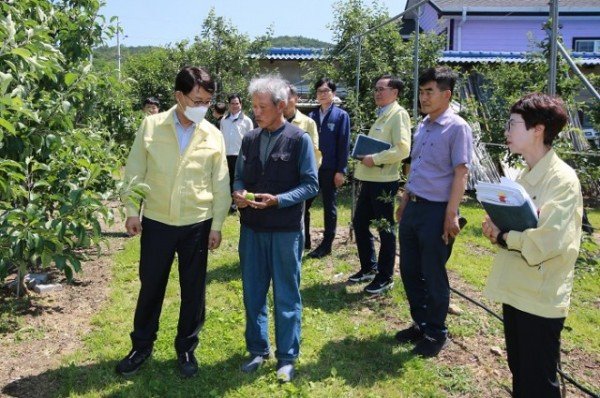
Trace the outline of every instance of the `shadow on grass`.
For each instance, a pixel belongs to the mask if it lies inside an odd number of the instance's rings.
[[[100,234],[104,237],[111,238],[130,238],[130,237],[126,232],[112,231],[104,231]]]
[[[351,308],[358,307],[358,303],[364,303],[367,298],[362,291],[353,292],[349,292],[347,288],[350,284],[341,281],[333,283],[314,284],[308,287],[301,288],[302,301],[304,307],[318,308],[327,312],[332,313]]]
[[[344,338],[343,340],[331,341],[324,345],[319,354],[319,358],[316,364],[301,367],[299,371],[303,378],[313,381],[320,381],[331,377],[344,379],[346,384],[354,386],[370,386],[381,380],[400,377],[403,373],[406,361],[407,362],[415,357],[406,346],[407,350],[401,348],[395,341],[393,335],[379,334],[370,338],[360,339],[353,336]]]
[[[220,282],[224,283],[233,280],[241,280],[241,272],[240,268],[239,261],[232,262],[215,267],[211,268],[210,259],[209,260],[207,275],[207,283],[216,282]]]
[[[116,360],[83,365],[68,365],[36,375],[25,377],[5,385],[0,392],[5,395],[15,397],[47,397],[81,395],[91,393],[107,397],[176,396],[188,397],[207,396],[221,396],[246,384],[251,384],[254,379],[240,372],[239,367],[244,358],[240,353],[225,360],[211,365],[203,365],[200,357],[200,368],[197,376],[187,379],[180,377],[176,360],[160,360],[150,359],[135,375],[126,378],[115,374]]]

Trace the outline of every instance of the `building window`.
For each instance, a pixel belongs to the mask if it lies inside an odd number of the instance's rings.
[[[594,39],[574,39],[574,51],[579,52],[589,52],[600,53],[600,39]]]

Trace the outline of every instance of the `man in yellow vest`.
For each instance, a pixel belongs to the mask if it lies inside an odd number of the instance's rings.
[[[133,330],[130,335],[133,349],[116,367],[117,373],[126,376],[134,374],[151,355],[159,326],[159,318],[172,262],[177,253],[181,302],[175,345],[180,373],[186,378],[197,374],[198,366],[194,353],[205,318],[205,293],[208,250],[219,248],[221,240],[221,227],[231,203],[225,145],[222,133],[204,117],[212,101],[215,84],[208,72],[198,67],[183,67],[176,76],[174,96],[177,104],[167,111],[146,117],[138,131],[127,161],[125,172],[126,179],[148,184],[149,190],[144,200],[143,218],[138,207],[131,200],[126,203],[127,218],[125,226],[129,235],[141,234],[139,272],[141,285],[135,312]]]
[[[284,116],[288,122],[295,125],[308,133],[313,144],[314,152],[318,167],[320,166],[322,157],[319,147],[319,140],[317,127],[315,122],[297,109],[297,104],[299,97],[297,89],[293,84],[288,84],[289,95],[288,102],[284,111]]]

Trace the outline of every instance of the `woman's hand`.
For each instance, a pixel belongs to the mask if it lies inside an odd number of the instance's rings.
[[[492,244],[496,244],[498,235],[500,233],[500,229],[492,222],[490,218],[487,215],[482,223],[482,229],[483,235],[489,239]]]

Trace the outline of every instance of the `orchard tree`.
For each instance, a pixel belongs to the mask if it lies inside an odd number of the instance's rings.
[[[151,52],[140,56],[134,55],[129,58],[125,66],[125,75],[133,79],[132,88],[132,101],[140,101],[144,98],[152,95],[156,96],[168,107],[174,104],[173,91],[173,80],[178,70],[185,65],[201,66],[208,70],[217,83],[216,100],[224,100],[229,93],[238,92],[244,98],[250,79],[259,73],[259,66],[258,61],[248,55],[262,53],[269,45],[271,32],[268,28],[265,35],[252,40],[246,35],[240,33],[230,21],[217,15],[212,8],[200,27],[200,34],[191,42],[186,40],[178,43],[172,47],[157,49]]]
[[[230,93],[237,92],[245,98],[249,81],[259,73],[259,67],[258,60],[250,57],[250,55],[263,53],[270,45],[270,39],[273,33],[269,27],[264,35],[253,40],[246,35],[239,32],[236,27],[232,25],[231,21],[216,15],[214,7],[203,22],[201,35],[196,37],[190,48],[190,55],[199,64],[203,65],[209,70],[216,80],[220,99]]]
[[[93,73],[89,60],[92,47],[102,42],[102,34],[107,28],[98,14],[100,3],[94,0],[80,1],[20,0],[0,2],[0,122],[0,281],[16,269],[21,279],[30,267],[54,265],[65,272],[69,279],[80,269],[81,249],[97,245],[101,242],[100,219],[111,220],[111,214],[104,202],[113,192],[120,165],[119,152],[109,132],[101,128],[97,114],[102,114],[104,105],[114,98],[112,85]]]
[[[345,86],[348,92],[347,107],[352,116],[354,132],[367,128],[373,122],[375,105],[372,93],[375,78],[383,74],[391,74],[400,77],[405,83],[406,88],[399,99],[400,104],[407,109],[412,109],[412,93],[413,49],[414,37],[405,42],[399,33],[400,25],[396,22],[389,23],[362,37],[360,52],[361,57],[360,68],[360,83],[357,94],[355,86],[357,65],[359,53],[359,44],[356,36],[387,21],[390,17],[385,7],[378,1],[373,1],[369,7],[364,0],[339,0],[333,6],[334,22],[330,27],[336,44],[330,53],[330,60],[310,65],[309,81],[314,81],[323,76],[329,77]],[[444,37],[431,34],[422,34],[420,38],[420,60],[422,68],[434,66],[444,42]]]
[[[161,102],[161,110],[167,110],[174,102],[173,96],[174,84],[174,78],[180,68],[184,65],[187,51],[184,44],[180,43],[175,48],[156,48],[146,53],[133,55],[128,58],[124,65],[123,74],[130,83],[130,94],[131,102],[135,104],[141,109],[143,101],[147,98],[152,96],[158,98]]]

